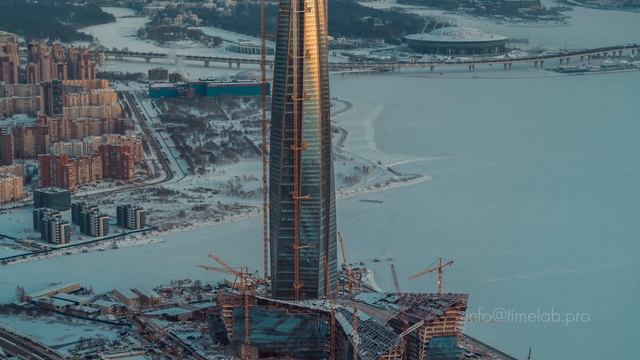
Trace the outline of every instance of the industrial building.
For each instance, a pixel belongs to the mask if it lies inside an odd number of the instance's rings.
[[[71,283],[64,283],[52,286],[48,288],[35,292],[27,294],[26,297],[27,299],[32,300],[44,297],[51,297],[60,294],[69,294],[77,291],[81,289],[81,284],[73,282]]]
[[[146,211],[142,208],[129,204],[127,205],[118,205],[116,210],[117,214],[117,225],[122,228],[134,230],[141,229],[146,226]]]
[[[416,52],[432,54],[447,55],[466,55],[497,54],[505,52],[506,47],[507,37],[494,34],[485,33],[477,29],[460,27],[443,27],[431,31],[407,35],[405,39],[409,47]]]
[[[35,208],[49,208],[61,211],[65,211],[71,209],[71,194],[69,190],[53,187],[48,188],[43,188],[35,190],[33,194],[33,202]]]
[[[155,83],[149,85],[149,95],[152,99],[169,98],[173,98],[185,96],[206,96],[210,97],[227,96],[260,96],[261,92],[261,82],[252,80],[219,81],[215,80],[200,80],[198,81],[172,83]],[[267,82],[267,95],[270,91],[270,86]]]

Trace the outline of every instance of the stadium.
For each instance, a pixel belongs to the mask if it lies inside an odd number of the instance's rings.
[[[495,34],[485,33],[477,29],[453,26],[454,27],[444,27],[436,29],[430,32],[425,32],[407,35],[405,39],[409,47],[413,50],[420,53],[448,55],[498,54],[505,52],[507,37]]]

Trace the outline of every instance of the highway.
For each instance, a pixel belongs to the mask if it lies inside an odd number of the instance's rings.
[[[136,118],[144,134],[144,139],[146,139],[152,150],[155,154],[163,169],[165,176],[155,181],[129,186],[116,188],[90,194],[78,196],[75,198],[90,198],[103,196],[107,194],[113,193],[156,185],[168,182],[174,178],[175,174],[171,167],[170,161],[165,156],[175,156],[171,153],[166,155],[162,150],[162,147],[159,143],[153,131],[149,126],[148,117],[144,115],[140,108],[141,106],[130,92],[120,92],[122,101],[127,104],[132,113],[132,117]],[[183,173],[181,179],[187,175]]]
[[[30,339],[20,335],[10,330],[0,326],[0,348],[7,353],[15,356],[20,359],[39,360],[64,360],[64,358],[51,349]]]

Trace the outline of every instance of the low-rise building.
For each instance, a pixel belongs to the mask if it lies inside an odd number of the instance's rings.
[[[154,291],[142,288],[135,288],[131,290],[135,293],[135,294],[139,296],[141,304],[145,304],[149,306],[155,305],[159,303],[161,299],[159,294]]]
[[[43,297],[51,297],[58,294],[69,294],[77,291],[81,289],[81,284],[74,282],[69,283],[63,283],[52,286],[39,291],[27,294],[27,299],[31,300]]]
[[[122,304],[116,302],[105,300],[97,300],[92,303],[88,305],[99,309],[102,313],[107,314],[116,314],[122,311],[124,307]]]
[[[51,297],[53,298],[70,302],[77,306],[89,304],[91,301],[91,299],[86,297],[79,296],[71,294],[57,294]]]
[[[111,292],[115,298],[122,303],[128,306],[138,306],[140,302],[139,296],[129,289],[115,289]]]

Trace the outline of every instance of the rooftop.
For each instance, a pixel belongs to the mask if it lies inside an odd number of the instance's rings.
[[[37,189],[36,191],[44,193],[62,193],[69,192],[69,190],[61,188],[51,187],[47,187],[49,188],[45,188]]]
[[[38,119],[34,117],[24,114],[14,114],[14,115],[4,118],[0,120],[0,126],[16,126],[33,125],[37,123]]]
[[[74,302],[80,304],[86,303],[90,301],[89,300],[88,298],[75,295],[71,294],[57,294],[53,296],[54,298],[66,301]]]
[[[76,290],[80,288],[80,283],[70,282],[72,283],[64,283],[52,286],[36,292],[29,294],[29,298],[36,298],[53,295],[61,293],[67,293],[69,289],[74,289]]]
[[[377,315],[382,317],[391,316],[401,312],[421,320],[429,321],[437,318],[443,315],[450,308],[460,304],[466,304],[468,300],[468,294],[438,294],[416,293],[403,293],[399,294],[391,293],[361,293],[356,296],[357,300],[364,305],[371,306]],[[381,310],[376,312],[375,309]]]
[[[477,42],[500,41],[505,41],[509,39],[501,35],[486,33],[478,29],[453,26],[455,27],[443,27],[427,32],[407,35],[406,39],[411,40],[441,42]]]

